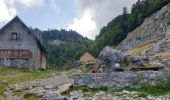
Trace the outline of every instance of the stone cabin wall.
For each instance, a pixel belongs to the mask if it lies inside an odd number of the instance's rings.
[[[93,74],[85,74],[77,75],[75,79],[75,84],[78,85],[85,85],[89,87],[95,87],[104,86],[117,88],[132,87],[140,87],[147,84],[154,85],[159,83],[167,79],[168,77],[169,76],[167,71],[149,71],[133,72],[127,71],[125,72],[120,72],[104,73],[97,73],[96,76]]]
[[[16,58],[18,59],[12,60],[10,61],[8,58],[0,57],[2,59],[0,59],[1,61],[0,62],[4,64],[1,64],[5,66],[20,67],[30,67],[32,69],[37,69],[41,68],[41,62],[42,62],[40,58],[41,55],[40,50],[37,44],[35,39],[33,37],[28,31],[20,22],[16,21],[15,21],[9,25],[6,29],[0,32],[0,49],[7,50],[27,50],[31,52],[32,54],[32,58],[30,59]],[[19,36],[18,40],[12,40],[11,38],[12,32],[20,33],[18,34]],[[7,65],[6,61],[7,62],[9,63]],[[22,63],[23,64],[18,64],[18,63]],[[15,61],[17,60],[18,62]],[[3,63],[4,61],[5,63]],[[46,63],[45,61],[44,63]]]

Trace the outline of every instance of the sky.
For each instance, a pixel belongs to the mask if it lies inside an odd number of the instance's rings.
[[[132,6],[137,0],[0,0],[0,27],[4,26],[4,25],[17,15],[21,18],[26,25],[33,28],[38,28],[42,30],[53,29],[61,29],[74,30],[76,31],[85,37],[87,37],[94,40],[97,34],[98,35],[102,27],[107,25],[107,23],[117,16],[123,12],[123,7],[127,7],[129,12]]]

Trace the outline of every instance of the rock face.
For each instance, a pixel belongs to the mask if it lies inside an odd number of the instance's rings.
[[[119,51],[111,48],[107,46],[100,52],[100,54],[98,58],[97,65],[99,67],[110,67],[116,69],[117,66],[114,64],[118,63],[123,60],[124,56],[123,58],[123,53],[122,53]]]
[[[167,36],[170,35],[170,4],[168,4],[159,11],[155,13],[151,16],[145,19],[142,25],[141,25],[133,31],[130,33],[128,35],[119,46],[118,49],[120,49],[122,51],[126,51],[131,49],[142,43],[151,39],[156,38],[163,36]]]
[[[170,64],[169,62],[170,58],[170,18],[170,3],[169,3],[160,10],[144,20],[144,21],[140,26],[130,33],[127,36],[117,48],[119,50],[123,52],[124,52],[125,55],[136,56],[141,56],[142,58],[147,57],[149,61],[147,64],[150,68],[150,66],[155,67],[169,66]]]
[[[105,73],[98,73],[96,76],[92,74],[84,74],[77,76],[77,78],[75,80],[75,84],[80,85],[85,85],[91,88],[103,86],[110,87],[118,88],[131,87],[140,87],[147,84],[154,85],[166,80],[166,79],[168,76],[168,72],[166,71],[146,71],[136,72],[124,71],[126,72],[121,72]]]

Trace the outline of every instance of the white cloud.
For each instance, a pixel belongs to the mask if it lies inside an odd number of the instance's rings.
[[[82,18],[75,18],[73,24],[70,24],[68,28],[69,29],[75,30],[76,31],[80,33],[84,36],[92,37],[91,36],[92,34],[90,33],[94,33],[93,32],[96,28],[96,24],[92,19],[90,12],[90,10],[86,10],[88,11],[84,12],[83,16],[80,17]]]
[[[13,0],[9,0],[7,3],[7,0],[0,0],[0,22],[4,22],[9,21],[12,17],[16,15],[16,8],[15,10],[13,3],[12,5]]]
[[[29,6],[34,6],[37,5],[35,6],[40,5],[44,4],[44,0],[18,0],[16,1],[26,6],[31,7]]]
[[[0,22],[6,22],[10,20],[15,16],[16,16],[17,12],[16,5],[17,7],[19,3],[19,6],[28,7],[35,7],[44,5],[45,3],[49,5],[51,7],[58,13],[61,11],[59,10],[57,4],[57,0],[0,0]]]
[[[0,22],[6,22],[10,20],[15,16],[16,16],[17,12],[16,7],[16,3],[21,4],[23,6],[29,7],[36,6],[40,6],[44,4],[45,0],[0,0]]]
[[[57,0],[50,0],[49,2],[51,7],[58,13],[60,13],[60,8],[59,10],[57,3],[58,5]]]
[[[87,11],[90,10],[90,15],[89,15],[93,21],[93,23],[97,24],[96,25],[96,29],[95,27],[93,31],[92,29],[91,32],[85,34],[83,33],[79,33],[87,36],[90,38],[94,39],[97,34],[99,34],[100,29],[104,26],[115,17],[122,13],[123,9],[123,7],[127,7],[129,11],[130,11],[132,4],[136,2],[138,0],[75,0],[75,3],[77,11],[77,17],[74,19],[76,19],[82,15]],[[80,27],[76,27],[78,28],[74,30],[79,30],[81,29],[77,29]],[[92,35],[89,35],[90,34]]]

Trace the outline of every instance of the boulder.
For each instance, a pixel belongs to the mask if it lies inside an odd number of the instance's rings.
[[[24,90],[28,88],[28,84],[27,83],[24,83],[20,84],[15,84],[14,87],[15,92],[16,91],[20,91]]]
[[[73,87],[73,83],[68,83],[64,84],[58,87],[58,91],[61,93],[65,92],[69,90],[72,85]]]
[[[123,53],[117,50],[111,48],[107,46],[100,52],[100,54],[98,58],[98,60],[96,64],[97,67],[106,67],[106,66],[111,68],[115,68],[116,66],[115,65],[122,61],[123,61],[124,57]]]
[[[45,100],[65,100],[65,97],[61,96],[61,95],[58,91],[54,90],[49,90],[45,92],[44,97]]]
[[[41,94],[42,96],[45,91],[46,90],[42,87],[36,87],[32,89],[29,91],[29,94],[38,95],[40,96]]]
[[[112,61],[119,62],[123,59],[123,53],[118,50],[113,49],[110,47],[106,46],[100,53],[99,57],[97,58],[104,61],[105,62],[109,61],[108,62],[110,61],[108,60]]]
[[[70,96],[68,100],[85,100],[83,97],[84,95],[82,91],[81,90],[79,91],[74,91],[70,92]]]

